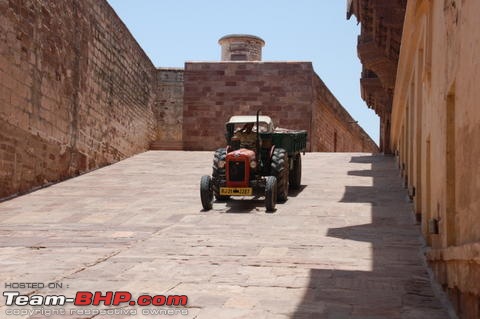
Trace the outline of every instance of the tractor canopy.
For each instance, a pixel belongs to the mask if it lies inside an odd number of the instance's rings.
[[[235,134],[236,129],[240,128],[246,124],[250,123],[254,123],[253,131],[257,131],[256,124],[257,120],[257,116],[253,115],[248,116],[241,115],[237,116],[232,116],[226,124],[226,136],[227,144],[230,144],[232,136]],[[259,121],[260,133],[272,133],[274,130],[274,125],[272,120],[269,116],[265,116],[261,115],[263,116],[259,116]]]
[[[253,115],[251,116],[232,116],[228,122],[226,123],[227,127],[229,125],[241,125],[249,123],[256,123],[257,119],[257,117]],[[260,117],[259,115],[259,121],[261,129],[262,132],[265,128],[265,132],[273,132],[274,128],[273,122],[271,118],[269,116],[265,116],[261,115]]]

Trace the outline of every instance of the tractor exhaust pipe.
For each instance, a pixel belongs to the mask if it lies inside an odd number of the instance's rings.
[[[260,147],[259,132],[260,128],[259,127],[259,115],[261,111],[261,109],[259,109],[258,111],[257,109],[256,120],[256,129],[257,127],[256,134],[256,155],[257,169],[258,169],[260,162],[259,164],[260,154]]]

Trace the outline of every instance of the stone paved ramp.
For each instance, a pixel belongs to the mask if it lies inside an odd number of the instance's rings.
[[[199,177],[210,170],[212,152],[165,152],[149,151],[113,165],[0,204],[0,282],[57,282],[63,284],[63,289],[22,289],[24,293],[52,293],[73,296],[77,290],[108,291],[128,290],[135,296],[145,293],[156,294],[185,294],[189,296],[188,315],[175,317],[204,319],[227,318],[331,318],[335,319],[424,318],[434,319],[449,318],[434,295],[421,256],[421,242],[392,158],[362,154],[307,154],[304,158],[303,188],[271,214],[266,214],[262,200],[216,202],[212,211],[202,212],[199,196]],[[5,316],[6,306],[0,306],[0,318],[21,318],[29,316]],[[89,319],[93,315],[50,316]],[[98,315],[93,318],[130,318],[126,316]],[[131,318],[155,318],[141,314],[141,308],[137,308],[138,315]]]

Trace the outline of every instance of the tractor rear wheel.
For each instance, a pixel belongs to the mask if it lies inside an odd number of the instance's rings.
[[[300,188],[301,184],[302,169],[301,156],[300,154],[297,154],[293,162],[293,167],[291,171],[290,178],[290,187],[295,190]]]
[[[288,155],[284,149],[280,148],[275,148],[272,156],[271,163],[271,175],[275,176],[277,180],[277,196],[279,201],[282,202],[286,201],[288,197],[289,181],[289,166]]]
[[[266,211],[269,212],[273,212],[275,209],[276,204],[277,200],[277,181],[276,177],[272,176],[268,176],[266,177],[265,198],[265,203]]]
[[[200,194],[202,205],[205,210],[209,210],[212,208],[213,196],[213,192],[211,186],[211,177],[207,175],[203,175],[201,179],[200,186]]]
[[[217,149],[214,155],[213,164],[212,169],[213,167],[212,178],[213,181],[212,186],[213,192],[216,200],[220,201],[224,201],[228,200],[231,196],[224,196],[220,195],[220,190],[219,188],[220,182],[226,180],[225,162],[226,158],[226,148],[221,148]],[[223,167],[221,164],[219,163],[223,163]]]

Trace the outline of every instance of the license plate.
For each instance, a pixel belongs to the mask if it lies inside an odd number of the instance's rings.
[[[220,195],[239,196],[251,196],[252,194],[252,188],[231,188],[221,187],[220,190]]]

